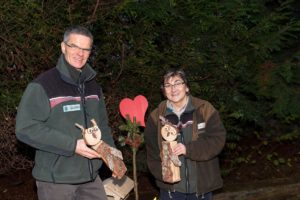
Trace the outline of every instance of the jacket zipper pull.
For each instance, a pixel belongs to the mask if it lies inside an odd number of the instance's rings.
[[[203,192],[202,195],[201,199],[205,199],[205,196]]]
[[[168,191],[169,197],[171,200],[172,198],[171,191],[170,190]]]

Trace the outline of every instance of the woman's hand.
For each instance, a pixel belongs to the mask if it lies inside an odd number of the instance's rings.
[[[172,153],[177,156],[184,155],[186,155],[186,149],[185,145],[181,144],[183,143],[178,143],[175,147],[174,145],[173,152]]]

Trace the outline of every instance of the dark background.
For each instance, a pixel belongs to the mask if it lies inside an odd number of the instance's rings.
[[[31,185],[22,192],[12,192],[6,188],[15,185],[19,188],[27,187],[23,180],[31,180],[30,172],[33,162],[33,150],[16,140],[14,131],[15,117],[19,101],[27,84],[42,72],[54,66],[60,53],[60,46],[65,28],[73,24],[80,24],[90,28],[95,38],[93,51],[89,62],[98,73],[97,78],[104,90],[111,125],[116,143],[123,152],[129,170],[128,175],[132,175],[132,153],[129,147],[118,142],[120,136],[126,137],[126,133],[118,128],[125,122],[120,115],[118,107],[121,100],[126,97],[133,98],[140,94],[146,96],[149,102],[149,108],[146,117],[158,104],[163,98],[160,92],[160,78],[166,68],[173,67],[182,67],[187,73],[192,95],[208,100],[219,110],[228,133],[226,146],[220,157],[224,180],[241,181],[263,180],[274,178],[295,178],[299,174],[300,152],[299,148],[300,134],[299,128],[300,108],[300,69],[299,65],[300,53],[299,35],[300,31],[300,2],[291,0],[168,0],[164,1],[156,0],[123,1],[119,0],[85,0],[81,1],[67,0],[60,1],[48,0],[2,0],[0,4],[0,72],[0,174],[2,178],[1,195],[5,194],[5,199],[14,199],[10,194],[21,194],[25,191],[34,192]],[[152,183],[145,164],[145,148],[143,144],[139,149],[137,163],[142,190],[148,180]]]

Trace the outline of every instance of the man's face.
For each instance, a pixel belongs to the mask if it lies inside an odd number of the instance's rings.
[[[81,69],[86,63],[89,57],[91,51],[92,43],[91,39],[88,37],[83,35],[77,34],[70,34],[69,39],[67,42],[63,42],[61,43],[61,47],[62,53],[63,53],[66,60],[69,64],[77,69]]]

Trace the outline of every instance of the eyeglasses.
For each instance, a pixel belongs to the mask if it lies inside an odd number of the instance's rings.
[[[63,42],[70,48],[76,50],[82,50],[83,52],[87,52],[87,53],[91,52],[92,48],[82,48],[74,44],[68,44],[67,42]]]
[[[184,84],[186,83],[184,82],[177,82],[173,84],[171,84],[167,83],[169,84],[164,84],[164,88],[167,89],[171,89],[172,88],[176,89],[180,87]]]

